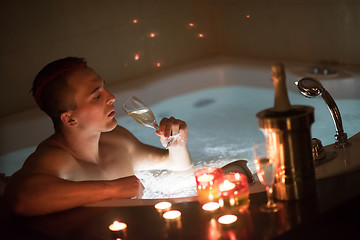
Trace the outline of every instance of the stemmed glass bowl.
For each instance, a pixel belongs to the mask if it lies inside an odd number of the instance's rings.
[[[128,99],[122,107],[123,109],[130,117],[143,126],[152,128],[156,130],[159,130],[159,126],[155,118],[154,114],[148,106],[135,96],[132,96],[132,97]],[[167,143],[165,147],[167,148],[176,140],[179,135],[179,134],[171,136],[167,139]]]
[[[262,184],[266,187],[267,199],[267,203],[260,206],[260,211],[265,212],[276,212],[280,210],[280,205],[274,202],[273,193],[273,187],[275,180],[275,176],[277,164],[277,160],[275,154],[271,154],[271,150],[269,146],[264,142],[258,142],[253,144],[254,160],[255,166],[257,173],[258,178],[261,184]]]

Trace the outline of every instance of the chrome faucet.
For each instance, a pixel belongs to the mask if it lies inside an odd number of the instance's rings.
[[[313,97],[322,96],[331,114],[336,129],[336,133],[335,137],[336,141],[334,146],[337,147],[347,148],[350,144],[347,138],[347,134],[344,132],[340,112],[334,100],[330,94],[323,86],[320,81],[314,78],[309,77],[305,77],[300,80],[295,82],[295,83],[302,94],[306,97],[312,98]]]

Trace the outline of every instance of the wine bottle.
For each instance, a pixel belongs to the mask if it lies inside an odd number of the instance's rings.
[[[275,96],[274,97],[274,110],[277,111],[287,111],[291,109],[292,108],[288,97],[286,85],[286,78],[285,74],[284,65],[281,63],[277,63],[272,65],[271,70],[272,68],[272,80],[274,87]]]

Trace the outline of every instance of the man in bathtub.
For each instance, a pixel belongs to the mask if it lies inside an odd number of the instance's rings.
[[[144,187],[134,173],[134,169],[153,169],[157,168],[173,170],[183,170],[189,168],[193,165],[186,146],[188,136],[186,123],[173,117],[162,119],[157,134],[164,146],[171,134],[179,134],[177,140],[167,149],[161,149],[141,143],[134,135],[124,128],[118,125],[115,118],[114,105],[115,97],[105,88],[103,79],[92,69],[88,67],[86,62],[83,58],[68,57],[50,63],[39,72],[34,81],[32,91],[34,98],[41,109],[52,119],[55,130],[54,134],[39,144],[35,152],[31,154],[25,162],[22,168],[11,177],[7,185],[4,196],[7,204],[14,213],[21,215],[40,215],[69,209],[105,199],[132,198],[141,198]]]

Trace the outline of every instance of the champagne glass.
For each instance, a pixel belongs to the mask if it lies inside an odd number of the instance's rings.
[[[267,198],[267,203],[260,207],[260,211],[265,212],[277,212],[280,208],[279,204],[275,203],[273,197],[273,185],[275,180],[276,166],[276,158],[270,153],[269,148],[266,143],[260,142],[262,143],[254,143],[253,149],[254,151],[254,160],[255,166],[259,180],[266,188]]]
[[[122,107],[123,109],[130,117],[143,126],[152,128],[156,130],[159,130],[159,126],[151,109],[144,104],[141,100],[134,96],[132,96],[132,97],[128,99]],[[179,134],[171,136],[166,140],[168,141],[165,147],[168,148],[176,140],[179,135]]]

